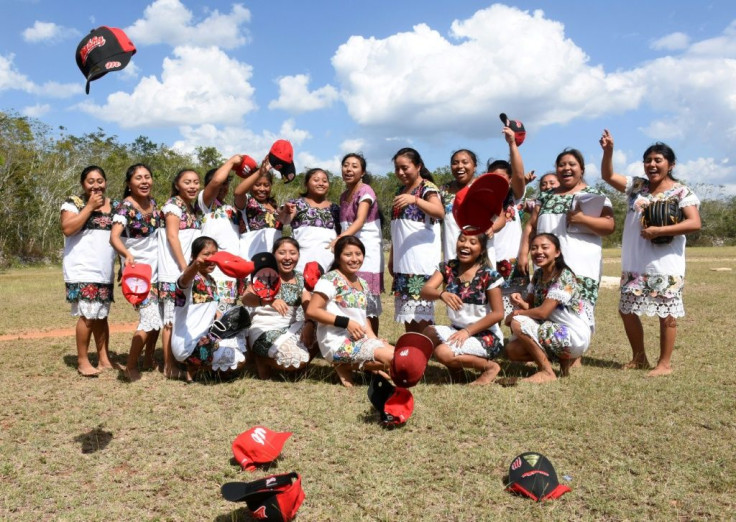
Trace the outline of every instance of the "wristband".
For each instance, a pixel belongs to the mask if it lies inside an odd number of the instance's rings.
[[[445,290],[441,291],[438,297],[441,301],[442,298],[442,294],[446,292],[444,291]]]
[[[349,323],[349,318],[345,316],[337,315],[336,314],[334,322],[334,326],[341,328],[347,328],[347,327]]]

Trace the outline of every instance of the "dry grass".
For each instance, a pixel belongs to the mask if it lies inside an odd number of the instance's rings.
[[[415,388],[415,414],[405,428],[389,431],[379,428],[362,386],[349,390],[333,384],[331,373],[321,360],[297,382],[259,381],[250,375],[232,382],[185,385],[149,372],[134,386],[121,381],[114,372],[89,381],[76,376],[73,338],[1,343],[0,390],[6,398],[0,417],[0,449],[1,517],[14,519],[117,520],[249,520],[245,510],[220,498],[219,486],[226,481],[256,479],[268,473],[301,472],[307,498],[299,513],[299,520],[470,520],[547,518],[557,520],[679,520],[732,518],[736,504],[735,409],[736,379],[724,356],[731,350],[726,333],[736,327],[729,303],[736,275],[736,248],[688,250],[687,316],[681,320],[672,377],[647,380],[643,372],[618,370],[631,354],[616,312],[617,290],[603,290],[597,314],[598,330],[588,357],[571,378],[544,386],[477,388],[447,383],[447,373],[432,362],[425,381]],[[21,270],[0,274],[4,297],[0,310],[0,333],[74,326],[63,298],[60,272],[58,268]],[[504,492],[503,478],[514,455],[529,449],[545,453],[574,490],[559,500],[540,505]],[[269,469],[246,474],[230,463],[230,444],[237,434],[256,424],[294,432],[278,462]],[[645,320],[650,360],[657,359],[657,320]],[[113,334],[112,349],[123,362],[129,344],[129,334]],[[381,333],[394,341],[401,329],[390,321],[391,306],[386,307]],[[113,310],[113,321],[128,322],[135,318],[121,298]],[[618,275],[617,251],[606,251],[605,275]],[[519,374],[524,368],[503,363],[504,373]],[[733,272],[713,272],[710,267],[729,267]]]

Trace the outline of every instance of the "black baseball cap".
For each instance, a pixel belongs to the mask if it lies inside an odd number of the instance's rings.
[[[90,82],[102,77],[109,72],[123,69],[127,66],[131,58],[136,52],[135,46],[121,29],[103,26],[93,30],[81,40],[77,47],[76,54],[76,61],[79,68],[87,80],[85,91],[89,95]]]

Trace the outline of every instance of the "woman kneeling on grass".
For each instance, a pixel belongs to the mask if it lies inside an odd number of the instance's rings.
[[[504,282],[502,276],[488,266],[485,233],[474,235],[459,234],[456,244],[456,258],[442,263],[421,289],[421,298],[428,300],[440,299],[446,304],[451,326],[431,325],[423,331],[433,342],[435,349],[434,354],[437,360],[453,371],[458,372],[465,368],[480,370],[482,374],[472,383],[479,385],[491,383],[500,370],[500,366],[492,360],[501,353],[503,337],[497,324],[503,319],[504,311],[501,287]],[[446,285],[445,290],[439,291],[442,283]]]
[[[362,242],[354,236],[343,236],[335,243],[334,252],[335,258],[330,271],[323,276],[315,286],[311,301],[307,309],[307,317],[317,322],[317,339],[323,357],[334,366],[343,386],[352,387],[352,371],[358,369],[380,371],[386,369],[393,359],[394,347],[376,337],[366,317],[367,295],[369,289],[367,283],[357,275],[361,268],[365,254],[365,248]]]
[[[193,241],[191,248],[191,261],[176,282],[174,321],[172,340],[172,353],[176,360],[186,364],[186,382],[191,383],[200,367],[216,370],[221,370],[227,373],[239,370],[245,365],[244,346],[238,346],[238,337],[219,341],[209,333],[210,327],[218,315],[216,296],[217,284],[211,275],[216,265],[207,259],[218,251],[218,245],[211,237],[201,236]]]
[[[562,255],[558,238],[551,233],[540,233],[533,239],[531,247],[531,258],[538,268],[535,272],[525,301],[518,292],[511,295],[512,303],[519,308],[506,317],[506,323],[514,334],[506,348],[506,357],[513,361],[534,361],[540,370],[523,381],[540,383],[557,379],[549,358],[560,360],[561,376],[568,376],[570,367],[574,361],[583,355],[589,346],[591,332],[579,286],[574,273],[567,266]]]
[[[260,298],[255,292],[253,286],[249,285],[242,299],[244,305],[252,308],[251,323],[248,333],[250,347],[254,353],[259,379],[269,379],[271,369],[290,372],[305,368],[310,361],[310,349],[314,343],[314,322],[304,320],[302,308],[306,309],[312,296],[306,289],[302,273],[295,270],[300,256],[299,243],[291,237],[281,237],[274,243],[273,252],[281,282],[279,291],[270,302]]]

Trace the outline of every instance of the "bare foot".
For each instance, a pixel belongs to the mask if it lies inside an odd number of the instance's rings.
[[[450,383],[466,383],[467,381],[465,370],[464,368],[448,368],[450,376]]]
[[[164,368],[163,374],[167,379],[176,380],[180,380],[186,378],[186,372],[175,366],[175,367],[167,369],[168,368]]]
[[[78,372],[81,376],[86,377],[97,377],[102,371],[94,367],[88,362],[85,364],[83,363],[78,365]]]
[[[158,366],[155,360],[151,359],[150,360],[145,358],[144,359],[143,365],[142,367],[143,371],[154,371],[158,369]]]
[[[622,369],[626,370],[633,369],[650,369],[650,365],[647,359],[646,358],[642,359],[633,359],[628,363],[623,365]]]
[[[565,359],[560,359],[560,377],[569,377],[570,373],[570,369],[577,366],[582,366],[579,362],[581,359],[577,358],[573,360]]]
[[[538,372],[529,377],[525,378],[520,381],[525,382],[534,383],[536,384],[548,382],[556,380],[557,378],[554,372],[550,372],[538,371]]]
[[[345,365],[338,365],[334,367],[342,385],[348,388],[353,387],[352,370],[351,366]]]
[[[571,365],[570,364],[570,368],[573,368],[582,367],[582,359],[583,358],[579,357],[575,359],[574,359]]]
[[[500,366],[494,363],[487,370],[483,371],[479,377],[474,381],[469,384],[471,385],[487,385],[493,383],[495,378],[498,374],[500,370]]]
[[[126,368],[124,371],[124,375],[126,380],[132,383],[137,381],[141,379],[141,375],[137,368],[135,369]]]
[[[670,366],[663,366],[657,365],[654,369],[647,373],[646,377],[656,377],[660,376],[669,375],[673,372]]]

